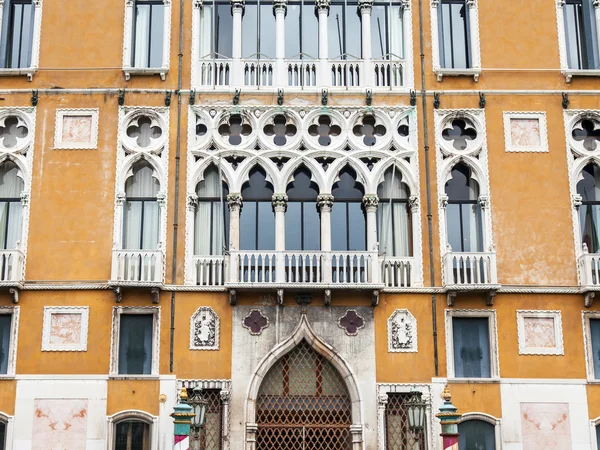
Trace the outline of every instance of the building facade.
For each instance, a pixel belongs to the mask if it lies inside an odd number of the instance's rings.
[[[591,0],[529,1],[509,9],[503,3],[478,0],[297,0],[108,0],[100,1],[0,0],[0,449],[7,450],[55,449],[162,450],[173,449],[173,408],[182,389],[201,388],[209,404],[199,448],[213,450],[376,450],[441,449],[437,412],[446,383],[460,412],[460,450],[600,449],[600,308],[594,298],[600,287],[600,4]],[[409,430],[406,403],[417,392],[427,405],[424,431]]]

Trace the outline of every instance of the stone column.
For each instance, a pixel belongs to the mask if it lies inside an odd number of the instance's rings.
[[[373,0],[359,0],[358,8],[361,19],[362,45],[363,71],[361,78],[361,87],[368,87],[373,85],[372,54],[371,29],[371,15],[373,3]]]
[[[230,395],[230,391],[226,390],[220,390],[220,396],[222,404],[222,422],[221,426],[222,434],[223,450],[229,450],[230,446],[229,435],[229,411]]]
[[[363,197],[363,203],[366,213],[367,250],[370,254],[370,261],[367,267],[367,280],[373,283],[378,283],[379,279],[379,265],[378,254],[377,231],[377,217],[378,197],[374,194],[368,194]]]
[[[241,59],[242,55],[242,19],[244,12],[245,4],[245,0],[230,0],[232,17],[232,62],[231,81],[233,86],[241,86],[243,81],[243,75]]]
[[[287,86],[285,60],[285,18],[287,11],[287,6],[288,0],[273,0],[273,8],[276,24],[276,32],[275,39],[276,49],[275,53],[276,59],[276,74],[275,81],[277,86]]]
[[[481,67],[480,55],[479,52],[476,52],[474,47],[479,45],[479,42],[475,42],[473,38],[474,33],[473,32],[474,28],[478,22],[477,0],[467,0],[467,4],[469,17],[468,16],[470,29],[469,31],[471,36],[470,49],[472,61],[472,68],[476,69]]]
[[[275,281],[279,283],[285,282],[285,274],[284,270],[285,260],[285,214],[287,207],[288,196],[284,193],[277,193],[272,196],[272,203],[275,216],[275,246],[276,254],[275,277]]]
[[[379,449],[386,449],[386,421],[385,412],[388,401],[388,395],[386,393],[378,395],[377,412],[378,435],[379,439]]]
[[[423,278],[423,267],[421,255],[422,255],[422,242],[421,235],[422,231],[420,225],[420,205],[418,196],[410,196],[408,204],[411,212],[412,238],[412,244],[413,266],[411,269],[410,280],[411,286],[420,285]]]
[[[187,258],[185,262],[185,284],[195,285],[197,280],[197,269],[195,266],[194,256],[192,251],[192,256]],[[186,219],[188,224],[195,224],[195,212],[199,200],[195,192],[187,196]],[[186,234],[186,248],[190,249],[194,249],[194,233],[192,232]]]
[[[171,415],[174,420],[174,450],[189,450],[190,446],[190,441],[189,436],[190,434],[191,420],[194,415],[192,407],[187,402],[187,390],[183,387],[180,393],[180,402],[174,407],[174,411]]]
[[[600,49],[600,0],[594,0],[593,3],[596,25],[596,36],[598,44],[598,49]]]
[[[331,252],[331,211],[334,199],[333,195],[329,194],[320,194],[317,198],[317,202],[320,212],[321,240],[321,251],[323,255],[322,264],[323,273],[322,278],[323,283],[332,283]]]
[[[319,24],[319,53],[320,67],[318,84],[325,87],[329,86],[331,82],[330,79],[330,73],[328,61],[328,29],[327,24],[330,7],[330,0],[316,0],[315,7]]]
[[[491,251],[492,245],[488,238],[489,234],[487,232],[489,224],[488,217],[489,200],[488,196],[482,195],[478,198],[479,205],[481,209],[482,247],[483,252]]]
[[[229,273],[229,282],[236,282],[238,277],[237,264],[237,255],[235,252],[239,250],[240,238],[240,215],[242,204],[242,196],[238,193],[228,194],[227,198],[230,214],[230,225],[229,248],[230,253],[228,262],[226,258],[225,262],[229,270],[226,269],[226,273]]]

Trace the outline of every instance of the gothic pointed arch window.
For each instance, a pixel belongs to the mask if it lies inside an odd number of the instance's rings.
[[[23,180],[19,175],[19,168],[13,161],[7,161],[0,165],[0,249],[4,250],[16,248],[20,240],[22,224],[22,212],[21,195],[24,189],[24,184]]]
[[[600,167],[595,164],[591,163],[584,167],[581,173],[581,178],[576,187],[578,193],[581,197],[581,204],[579,207],[579,215],[582,244],[585,244],[590,253],[596,253],[600,252],[600,225],[599,221],[600,217]]]
[[[214,166],[211,166],[204,171],[204,179],[197,184],[196,191],[198,198],[198,202],[195,208],[194,247],[194,255],[200,255],[204,256],[213,255],[222,255],[224,250],[228,248],[229,226],[229,215],[225,203],[229,191],[227,186],[221,179],[218,168]]]
[[[124,207],[123,249],[156,250],[159,244],[160,228],[160,210],[158,201],[159,183],[154,176],[154,168],[144,160],[140,160],[133,165],[132,174],[127,180],[125,184],[126,199]]]
[[[448,198],[448,204],[446,208],[447,243],[451,246],[453,252],[479,252],[483,251],[482,211],[479,202],[479,185],[472,175],[471,169],[463,163],[459,163],[451,170],[451,179],[445,184],[445,192]]]
[[[267,180],[265,171],[257,165],[249,172],[249,180],[243,185],[242,190],[243,206],[240,217],[240,250],[273,250],[275,247],[275,219],[272,207],[272,198],[274,191],[271,183]]]
[[[385,172],[383,181],[378,188],[378,193],[379,203],[377,212],[378,226],[378,239],[380,252],[384,252],[388,256],[398,257],[405,256],[413,256],[411,236],[412,238],[411,214],[408,205],[408,201],[410,193],[407,184],[403,182],[401,173],[398,168],[392,167]]]
[[[319,194],[318,186],[311,179],[311,173],[307,168],[302,167],[295,172],[293,180],[289,184],[287,188],[288,204],[285,219],[285,236],[286,240],[285,245],[287,250],[320,250],[320,220],[316,202]]]
[[[332,233],[331,240],[333,251],[366,251],[366,220],[362,204],[362,200],[365,192],[363,186],[357,180],[357,174],[353,169],[347,166],[339,173],[339,181],[333,185],[332,194],[334,197],[334,203],[331,214],[331,229],[336,231]]]
[[[350,450],[352,446],[350,427],[352,420],[350,395],[344,380],[328,359],[315,352],[306,341],[302,341],[299,345],[275,363],[267,373],[262,381],[256,402],[256,422],[258,426],[255,450],[303,449],[308,450]]]

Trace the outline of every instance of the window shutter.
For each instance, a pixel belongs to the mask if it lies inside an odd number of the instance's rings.
[[[590,319],[590,329],[591,335],[592,355],[594,371],[594,379],[600,379],[600,319]]]
[[[455,377],[464,378],[487,378],[491,377],[489,334],[488,318],[453,318],[453,325],[454,351],[455,373]]]
[[[10,343],[10,334],[12,315],[2,314],[4,315],[0,315],[0,374],[6,374],[8,370],[9,349]]]

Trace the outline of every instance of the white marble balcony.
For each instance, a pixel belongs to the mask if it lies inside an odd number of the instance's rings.
[[[142,287],[158,287],[163,284],[164,262],[164,256],[162,250],[122,250],[114,249],[112,259],[112,267],[110,284],[123,286]]]
[[[386,288],[405,288],[414,287],[416,283],[415,282],[414,257],[380,257],[381,279]]]
[[[11,286],[19,286],[23,281],[23,266],[25,257],[22,251],[17,249],[12,250],[6,250],[0,251],[0,285]]]
[[[444,287],[449,290],[460,291],[467,291],[494,290],[499,288],[496,267],[496,256],[495,252],[454,252],[448,251],[443,258],[444,269]]]

